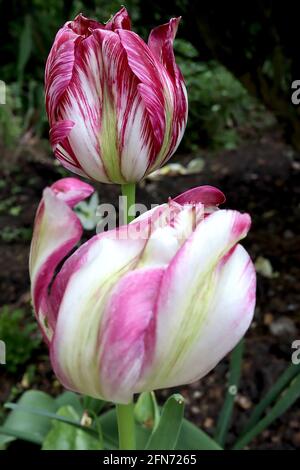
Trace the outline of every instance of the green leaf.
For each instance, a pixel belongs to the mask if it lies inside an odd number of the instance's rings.
[[[42,409],[37,408],[33,407],[22,406],[18,404],[11,403],[7,403],[4,407],[11,409],[16,409],[27,412],[33,415],[41,416],[46,418],[56,420],[80,429],[85,432],[95,437],[99,435],[96,430],[92,428],[85,426],[81,425],[79,419],[77,420],[70,419],[64,416],[60,416],[59,414],[48,412]]]
[[[42,450],[99,450],[101,447],[99,439],[94,436],[92,436],[82,429],[66,423],[69,420],[75,422],[79,420],[79,416],[72,406],[68,405],[60,408],[57,413],[60,418],[62,417],[66,418],[66,421],[56,420],[52,420],[52,427],[43,442]]]
[[[176,446],[176,450],[222,450],[218,443],[212,439],[209,435],[197,427],[192,423],[184,418],[181,428],[180,432]]]
[[[269,410],[267,415],[262,419],[251,429],[247,433],[237,440],[233,448],[234,450],[242,449],[259,434],[263,431],[273,422],[285,412],[300,396],[300,375],[298,375],[291,383],[289,387],[285,390],[273,407]]]
[[[39,407],[50,412],[54,412],[56,408],[54,399],[44,392],[30,390],[25,392],[18,401],[16,407],[8,416],[0,430],[0,445],[18,438],[39,444],[41,444],[50,427],[50,423],[47,417],[39,415],[33,415],[25,409],[20,409],[24,407]]]
[[[4,426],[0,426],[0,449],[2,450],[9,443],[17,439],[23,440],[29,442],[40,445],[42,444],[42,440],[41,437],[37,436],[33,433],[27,432],[29,431],[24,432],[17,429],[6,427],[8,426],[2,425]]]
[[[225,444],[229,428],[230,427],[233,409],[236,395],[238,390],[240,378],[242,361],[244,347],[244,343],[243,338],[234,349],[231,354],[229,372],[229,379],[228,383],[226,396],[219,418],[216,429],[215,435],[215,439],[222,447]]]
[[[184,400],[182,396],[178,394],[173,394],[167,401],[163,407],[161,417],[158,425],[150,437],[146,447],[147,450],[171,450],[175,449],[183,419],[184,409]]]
[[[57,410],[62,407],[69,405],[74,408],[74,409],[80,417],[83,414],[84,410],[80,399],[80,395],[70,391],[65,391],[57,397],[55,399],[56,410]]]
[[[93,412],[98,415],[103,408],[107,403],[106,401],[87,396],[84,396],[83,399],[83,409],[86,410]]]
[[[160,413],[159,409],[154,392],[143,392],[139,396],[134,409],[134,413],[136,421],[143,426],[151,430],[156,429],[160,419]]]
[[[262,400],[258,404],[254,409],[244,429],[243,430],[242,435],[249,431],[252,427],[256,425],[259,420],[268,406],[272,404],[278,396],[286,387],[296,375],[300,373],[300,364],[297,365],[291,364],[281,375]]]
[[[184,419],[180,431],[177,443],[175,449],[178,450],[222,450],[220,446],[209,436],[205,432],[198,428],[189,421]],[[118,449],[118,433],[116,413],[114,408],[99,416],[102,428],[105,449],[109,449],[111,450]],[[137,449],[144,449],[151,435],[151,430],[146,428],[140,424],[136,424],[136,429]]]

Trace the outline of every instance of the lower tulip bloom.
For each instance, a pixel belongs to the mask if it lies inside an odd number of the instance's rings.
[[[45,189],[36,217],[30,257],[30,271],[34,309],[40,326],[50,349],[51,362],[56,375],[66,388],[92,396],[119,403],[129,403],[135,393],[190,383],[204,376],[235,346],[248,329],[254,312],[256,279],[253,265],[247,252],[238,242],[247,235],[250,225],[250,216],[231,210],[219,210],[217,206],[225,200],[223,194],[215,188],[205,186],[192,189],[146,213],[130,224],[96,235],[80,247],[62,262],[81,238],[82,228],[72,206],[92,193],[91,186],[72,178],[65,178]]]

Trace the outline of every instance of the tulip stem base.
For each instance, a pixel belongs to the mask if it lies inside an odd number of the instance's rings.
[[[122,194],[126,199],[126,209],[124,211],[124,223],[130,223],[135,218],[135,214],[133,212],[133,207],[135,203],[135,190],[136,186],[135,183],[130,183],[122,185]]]
[[[129,405],[117,404],[116,407],[117,416],[119,439],[119,450],[136,450],[135,431],[134,408],[134,403],[127,404]]]

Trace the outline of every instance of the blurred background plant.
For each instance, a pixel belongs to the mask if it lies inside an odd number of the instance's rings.
[[[5,338],[6,352],[6,370],[10,373],[16,373],[19,367],[24,365],[31,358],[34,351],[37,350],[41,343],[41,338],[36,322],[32,315],[30,319],[23,308],[12,309],[8,306],[3,306],[0,311],[0,338]]]

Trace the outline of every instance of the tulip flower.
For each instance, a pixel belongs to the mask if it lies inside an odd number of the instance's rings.
[[[175,61],[173,49],[173,44],[180,18],[173,18],[167,23],[152,30],[147,44],[135,33],[131,30],[131,22],[126,9],[124,7],[105,25],[80,15],[68,22],[58,31],[47,61],[45,75],[46,108],[50,125],[50,140],[54,153],[63,166],[79,175],[105,183],[113,183],[124,184],[137,182],[161,166],[173,155],[183,136],[187,119],[187,95],[182,75]]]
[[[68,389],[119,403],[129,403],[135,393],[190,383],[204,376],[237,344],[248,328],[254,312],[256,279],[253,265],[245,249],[238,242],[249,232],[250,216],[233,210],[219,210],[218,205],[224,202],[224,196],[218,189],[208,186],[194,188],[145,213],[130,224],[94,236],[70,255],[71,251],[80,240],[82,230],[78,217],[71,207],[92,193],[91,186],[72,178],[65,178],[45,189],[36,217],[30,257],[30,271],[34,309],[41,329],[48,344],[53,368],[61,383]]]

